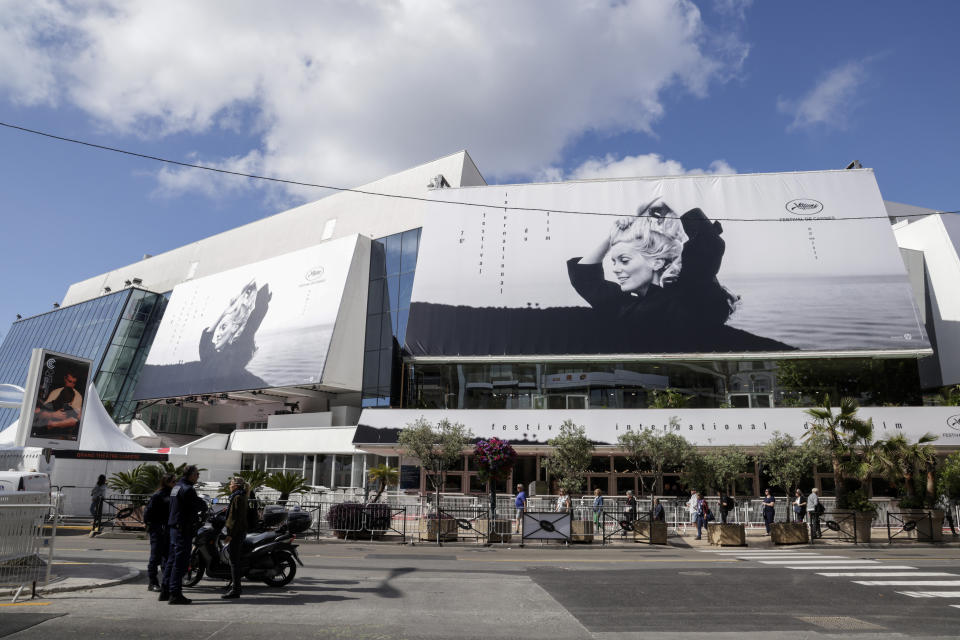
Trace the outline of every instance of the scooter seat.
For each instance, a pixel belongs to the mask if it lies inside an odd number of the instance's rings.
[[[243,549],[252,549],[260,545],[273,540],[277,536],[276,532],[269,531],[255,534],[249,534],[244,538]]]

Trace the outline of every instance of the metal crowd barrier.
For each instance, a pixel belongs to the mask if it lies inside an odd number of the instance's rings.
[[[57,517],[56,503],[50,501],[47,494],[30,492],[14,492],[4,495],[0,494],[0,589],[9,589],[13,595],[12,602],[16,602],[25,587],[30,584],[32,597],[36,596],[38,584],[42,588],[50,582],[50,570],[55,542]],[[50,539],[44,539],[44,520],[53,509],[53,517]],[[45,562],[41,556],[45,551],[47,557]]]
[[[931,512],[927,511],[920,514],[909,512],[886,512],[886,523],[888,542],[892,543],[898,541],[908,540],[932,542],[934,538],[933,531],[933,520]]]
[[[816,539],[839,541],[857,544],[858,540],[856,512],[847,511],[832,511],[828,510],[821,514],[818,521],[820,532]],[[808,515],[807,527],[813,528],[814,524],[813,519]],[[811,535],[811,544],[814,544],[814,536]]]

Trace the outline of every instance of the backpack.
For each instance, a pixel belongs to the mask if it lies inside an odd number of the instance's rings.
[[[248,495],[247,524],[247,531],[255,531],[259,525],[260,518],[259,509],[259,502],[254,492],[251,490]]]
[[[825,513],[825,508],[822,503],[818,502],[814,509],[814,510],[817,515],[821,515]]]

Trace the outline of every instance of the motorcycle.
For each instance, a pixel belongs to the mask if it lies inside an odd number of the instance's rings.
[[[298,545],[292,543],[296,536],[282,528],[278,530],[247,534],[242,549],[242,563],[245,568],[243,579],[253,581],[261,581],[271,587],[281,588],[292,581],[296,574],[297,565],[304,566],[296,550]],[[210,516],[199,530],[195,539],[188,569],[183,581],[184,586],[194,587],[206,574],[209,578],[227,581],[231,580],[231,569],[225,546],[221,544],[222,532],[226,519],[225,509]]]

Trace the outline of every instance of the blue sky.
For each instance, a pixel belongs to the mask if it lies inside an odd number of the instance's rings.
[[[585,177],[836,169],[855,159],[875,169],[883,198],[942,210],[960,209],[956,157],[960,134],[955,114],[960,90],[952,45],[960,4],[945,0],[922,4],[895,2],[792,3],[721,0],[714,2],[422,2],[287,3],[283,14],[253,2],[103,2],[98,4],[0,1],[0,121],[159,156],[304,181],[351,186],[466,148],[490,183]],[[4,241],[0,258],[0,337],[18,313],[27,316],[49,310],[71,283],[325,195],[321,190],[290,189],[169,167],[0,128],[0,220]]]

